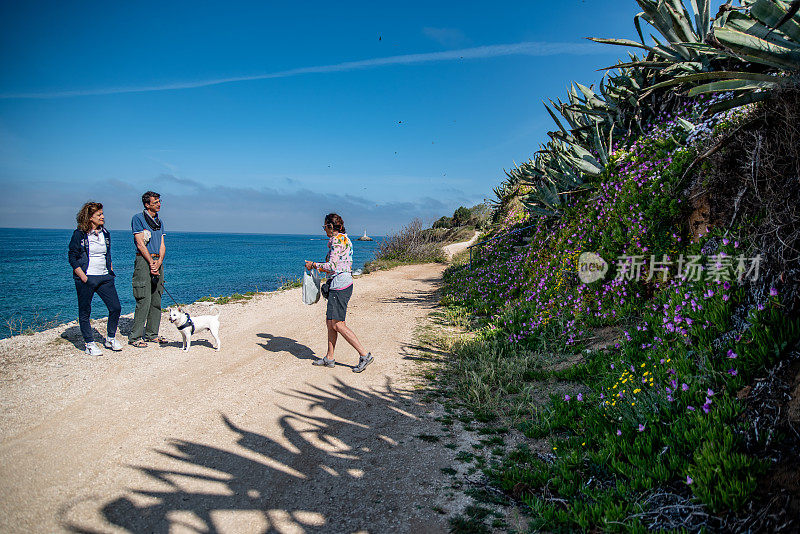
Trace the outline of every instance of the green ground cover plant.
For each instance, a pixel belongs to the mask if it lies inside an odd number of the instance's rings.
[[[510,426],[526,439],[500,460],[474,455],[474,463],[497,490],[529,513],[532,528],[553,531],[789,531],[797,528],[799,492],[768,478],[777,471],[797,480],[800,435],[782,410],[798,375],[800,356],[800,217],[797,213],[800,125],[800,4],[786,0],[742,0],[735,6],[729,1],[712,17],[710,1],[691,1],[691,12],[679,0],[636,0],[642,10],[634,20],[639,39],[592,39],[638,51],[610,68],[598,87],[572,83],[566,99],[545,104],[557,128],[529,161],[513,167],[497,188],[489,241],[474,250],[471,261],[460,258],[446,272],[438,324],[470,332],[440,346],[453,354],[442,361],[441,388],[467,412],[452,413],[467,429]],[[586,251],[600,255],[608,269],[596,282],[582,278]],[[453,529],[488,530],[488,518],[469,511],[452,524]],[[644,39],[643,21],[660,35]]]
[[[492,483],[531,514],[533,529],[566,530],[642,531],[652,529],[719,530],[746,514],[760,498],[756,490],[770,464],[745,445],[749,424],[740,392],[795,348],[800,338],[800,323],[783,298],[780,280],[761,281],[754,270],[756,250],[741,228],[713,227],[699,237],[687,226],[686,171],[706,144],[742,124],[755,109],[750,106],[718,116],[702,137],[688,129],[672,115],[660,115],[646,134],[625,139],[615,146],[602,173],[591,181],[596,194],[572,200],[556,220],[536,213],[497,232],[534,225],[526,233],[529,244],[518,251],[519,236],[502,237],[487,245],[474,264],[453,266],[445,273],[442,318],[476,332],[473,336],[452,346],[453,357],[443,363],[451,395],[481,423],[512,425],[532,443],[547,442],[547,452],[523,445],[484,468]],[[610,264],[606,277],[590,284],[580,281],[578,259],[584,251],[596,252]],[[704,122],[703,114],[718,98],[686,101],[678,110],[683,120]],[[599,330],[614,332],[604,348],[589,348]],[[668,515],[666,510],[698,512]],[[460,518],[474,524],[475,517]]]

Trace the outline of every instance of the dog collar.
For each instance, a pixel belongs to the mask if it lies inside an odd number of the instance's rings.
[[[177,327],[180,331],[186,328],[191,327],[191,334],[194,334],[195,330],[195,326],[189,314],[187,313],[186,315],[187,319],[185,323],[181,326]]]

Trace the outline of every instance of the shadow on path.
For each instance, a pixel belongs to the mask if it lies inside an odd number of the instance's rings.
[[[288,398],[299,399],[302,411],[280,407],[269,407],[277,412],[281,436],[273,438],[255,429],[246,429],[226,414],[220,414],[222,444],[215,445],[193,441],[171,439],[163,449],[157,449],[153,465],[126,466],[145,476],[146,483],[109,502],[99,503],[88,495],[71,505],[98,507],[92,514],[125,531],[166,533],[178,528],[196,532],[353,532],[363,529],[373,532],[446,532],[446,522],[431,509],[439,491],[431,481],[442,466],[419,461],[421,442],[410,441],[404,448],[401,436],[412,436],[420,431],[420,421],[407,411],[415,409],[410,390],[394,389],[389,381],[381,390],[361,390],[338,381],[326,388],[308,385],[303,389],[283,393]],[[87,517],[65,505],[60,514],[61,526],[72,532],[101,532],[69,517]]]
[[[276,336],[266,333],[258,333],[257,336],[268,341],[265,343],[257,343],[266,350],[272,352],[287,352],[299,359],[317,359],[313,350],[305,345],[299,343],[295,340],[290,338],[280,336]]]
[[[74,325],[65,329],[60,335],[61,338],[67,340],[76,348],[83,352],[85,345],[80,329],[79,325]],[[105,341],[107,322],[107,317],[103,318],[97,319],[91,319],[93,339],[101,344]],[[117,339],[123,342],[120,336],[124,337],[130,334],[133,324],[133,319],[126,317],[120,317],[117,330]]]
[[[387,298],[382,298],[377,301],[383,304],[413,304],[424,309],[431,309],[435,308],[439,305],[441,281],[440,279],[430,278],[432,279],[418,279],[431,287],[431,289],[421,289],[403,293],[393,297]]]

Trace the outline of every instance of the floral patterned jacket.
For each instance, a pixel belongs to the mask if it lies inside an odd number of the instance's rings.
[[[325,263],[318,264],[319,269],[330,272],[327,278],[331,280],[331,289],[336,290],[345,289],[353,283],[352,273],[353,255],[353,247],[352,243],[346,234],[340,233],[329,238],[328,245],[329,250]]]

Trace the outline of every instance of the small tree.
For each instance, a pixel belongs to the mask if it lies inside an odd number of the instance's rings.
[[[453,221],[450,217],[444,216],[439,219],[433,223],[432,228],[451,228],[453,225]]]
[[[455,210],[453,217],[453,222],[452,226],[461,226],[466,224],[470,220],[471,216],[471,211],[467,208],[462,206]]]

